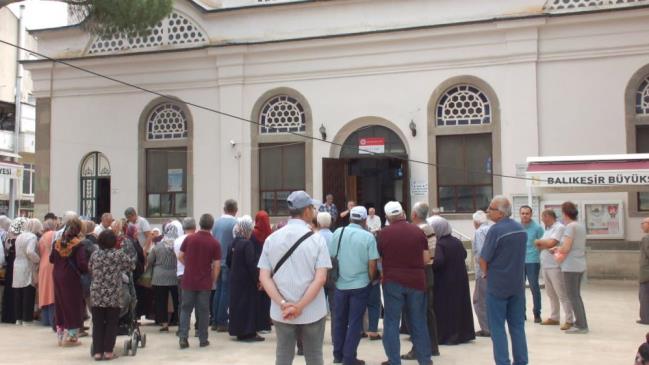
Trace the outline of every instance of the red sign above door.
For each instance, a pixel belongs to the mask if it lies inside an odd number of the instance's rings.
[[[385,153],[385,139],[382,137],[364,137],[359,139],[359,154],[368,154]]]

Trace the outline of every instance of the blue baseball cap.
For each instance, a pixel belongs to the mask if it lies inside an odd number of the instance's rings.
[[[294,191],[288,196],[287,201],[289,209],[302,209],[311,205],[317,208],[322,204],[319,200],[313,199],[304,191],[300,190],[301,191]]]

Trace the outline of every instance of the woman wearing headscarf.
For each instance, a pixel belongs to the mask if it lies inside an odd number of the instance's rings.
[[[83,220],[82,222],[84,238],[81,241],[86,261],[89,262],[91,256],[98,248],[97,238],[94,233],[95,227],[95,222],[88,220]],[[84,312],[84,318],[89,318],[89,314],[92,310],[92,305],[90,295],[90,289],[92,278],[90,272],[89,272],[82,275],[82,285],[84,301],[86,308]],[[87,331],[89,327],[83,327],[78,337],[84,337],[88,335]]]
[[[1,322],[14,324],[16,321],[14,305],[15,304],[14,291],[11,284],[13,280],[13,274],[15,255],[15,240],[17,236],[12,233],[10,227],[12,221],[4,215],[0,217],[0,237],[2,240],[2,247],[5,258],[5,284],[2,299],[2,303]]]
[[[88,272],[88,267],[80,237],[82,230],[82,222],[75,217],[68,220],[60,238],[55,241],[54,248],[51,253],[49,259],[53,266],[53,277],[55,297],[55,317],[58,342],[60,346],[72,346],[79,345],[78,331],[83,325],[83,310],[84,306],[81,279],[81,275]]]
[[[182,233],[182,225],[176,220],[165,225],[164,230],[164,236],[162,240],[156,244],[147,256],[147,266],[152,267],[152,284],[154,293],[155,303],[156,321],[162,325],[161,332],[169,332],[168,296],[171,292],[174,313],[177,313],[178,307],[178,282],[176,274],[177,266],[177,258],[173,249],[174,242]]]
[[[475,339],[468,275],[465,263],[467,253],[461,241],[452,235],[452,228],[447,220],[439,216],[431,216],[427,221],[434,231],[437,238],[434,260],[432,265],[435,277],[434,288],[434,309],[437,319],[438,340],[440,344],[452,345],[464,343]]]
[[[272,232],[269,215],[266,211],[262,210],[256,214],[255,221],[255,225],[252,236],[252,240],[255,248],[256,260],[258,261],[261,255],[264,243],[266,239]],[[271,323],[270,312],[271,300],[265,291],[259,285],[259,289],[257,293],[258,298],[257,305],[257,331],[271,331]]]
[[[12,286],[14,293],[14,307],[16,320],[16,324],[31,324],[33,320],[35,298],[37,279],[36,272],[40,259],[36,247],[38,239],[36,235],[41,233],[42,226],[37,219],[32,219],[28,220],[22,217],[16,219],[12,224],[10,229],[13,234],[17,234],[15,245],[15,256]]]
[[[254,225],[251,216],[245,215],[237,220],[234,230],[235,239],[232,244],[232,251],[227,259],[227,264],[230,269],[230,300],[229,305],[230,311],[229,334],[237,337],[237,340],[248,342],[261,341],[265,339],[257,334],[257,320],[258,282],[259,276],[257,266],[258,259],[256,245],[251,239]]]
[[[55,325],[54,320],[54,294],[53,271],[53,264],[48,260],[52,250],[52,245],[53,237],[56,231],[57,223],[54,219],[46,219],[43,225],[43,234],[38,243],[38,250],[41,259],[39,263],[38,276],[38,304],[41,311],[41,321],[43,325],[52,327]]]

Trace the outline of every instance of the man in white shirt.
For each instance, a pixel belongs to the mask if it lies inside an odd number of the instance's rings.
[[[137,228],[138,240],[141,246],[143,247],[144,255],[147,255],[150,250],[152,246],[152,239],[151,228],[149,222],[144,218],[139,216],[136,211],[134,207],[130,207],[126,209],[124,214],[127,220],[130,224],[134,224]]]
[[[542,212],[541,219],[545,228],[544,234],[542,238],[535,241],[535,245],[541,250],[540,257],[546,292],[550,300],[551,306],[551,314],[549,318],[541,322],[542,325],[560,325],[560,309],[559,302],[564,307],[565,322],[561,327],[562,330],[566,330],[572,327],[574,320],[574,316],[572,308],[566,292],[564,281],[560,266],[548,250],[558,245],[565,230],[565,226],[557,221],[555,212],[551,209],[547,209]]]
[[[381,221],[380,217],[375,214],[375,208],[371,206],[368,210],[368,216],[366,222],[368,230],[373,234],[376,235],[381,228]]]
[[[100,224],[97,225],[94,230],[94,234],[98,237],[100,233],[111,228],[112,222],[114,221],[113,217],[111,213],[104,213],[103,215],[102,213]]]
[[[327,307],[323,287],[326,281],[327,270],[332,267],[327,245],[323,237],[316,233],[312,234],[308,226],[316,216],[319,203],[315,201],[304,191],[295,191],[286,198],[291,218],[283,228],[274,232],[266,239],[258,266],[260,270],[260,281],[272,301],[270,315],[274,322],[277,334],[276,365],[290,365],[293,361],[298,333],[301,335],[306,363],[308,365],[323,365],[323,344]],[[287,252],[300,240],[303,240],[288,257]]]

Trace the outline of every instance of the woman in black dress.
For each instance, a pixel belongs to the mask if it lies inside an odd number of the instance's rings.
[[[227,264],[230,269],[230,310],[229,335],[237,337],[237,340],[247,342],[261,341],[265,339],[257,334],[257,319],[258,283],[259,276],[257,268],[257,257],[255,245],[250,239],[253,229],[254,223],[249,215],[239,218],[234,230],[235,238],[232,244],[232,251],[227,260]]]
[[[468,253],[460,240],[452,235],[452,229],[447,220],[439,216],[428,217],[428,223],[433,227],[437,240],[433,264],[434,278],[434,310],[437,318],[438,340],[439,344],[453,345],[468,342],[475,339],[475,335],[468,277],[465,261]]]

